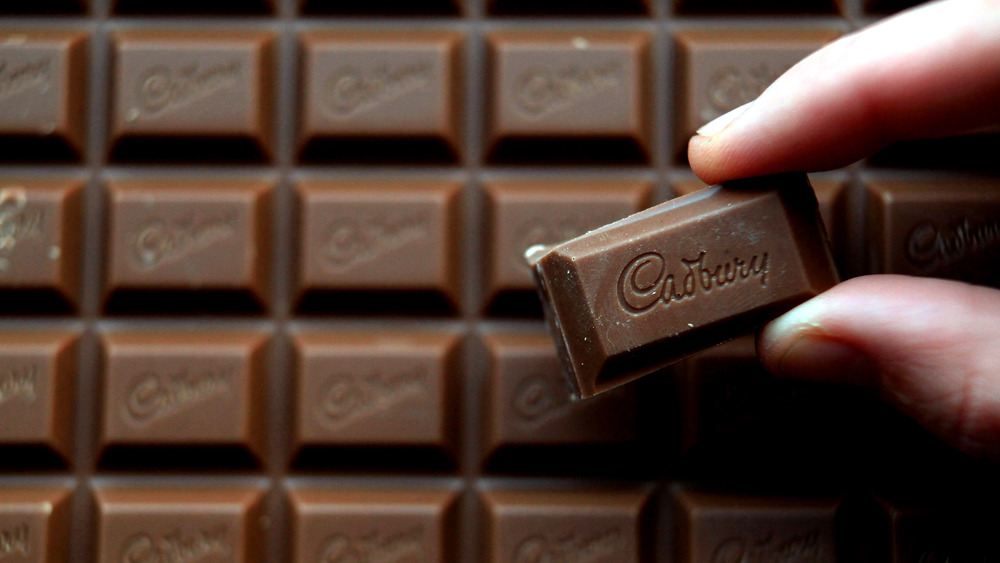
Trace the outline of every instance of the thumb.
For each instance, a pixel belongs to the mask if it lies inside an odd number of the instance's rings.
[[[878,388],[882,395],[933,432],[965,452],[1000,460],[1000,291],[958,282],[888,275],[859,277],[845,282],[790,311],[764,328],[758,342],[758,353],[765,366],[776,375],[816,380],[857,383]]]

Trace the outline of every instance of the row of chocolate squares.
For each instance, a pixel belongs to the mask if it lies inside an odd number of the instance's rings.
[[[295,210],[290,218],[272,216],[275,182],[259,178],[181,179],[115,179],[107,183],[103,218],[107,226],[103,300],[109,313],[259,312],[268,308],[277,280],[271,273],[288,274],[296,312],[449,314],[463,309],[463,288],[482,271],[483,284],[470,309],[508,316],[539,315],[539,306],[523,252],[532,245],[559,243],[641,210],[657,199],[652,183],[640,178],[487,179],[478,190],[447,179],[303,179],[294,183]],[[821,179],[814,182],[824,222],[845,278],[858,273],[895,273],[956,279],[1000,287],[1000,184],[994,179],[912,177],[865,182],[866,217],[853,220],[849,186],[844,181]],[[23,299],[6,300],[5,311],[73,311],[80,301],[82,232],[102,232],[84,214],[82,180],[11,178],[0,180],[0,288],[21,292]],[[866,224],[863,265],[850,266],[848,225]],[[285,225],[295,225],[288,248],[277,248],[272,234]],[[672,192],[684,196],[703,187],[698,181],[680,180],[673,183]],[[278,257],[291,257],[292,268],[277,269]]]
[[[897,563],[994,562],[1000,558],[994,532],[999,521],[988,500],[996,501],[996,493],[942,502],[929,490],[825,497],[749,494],[678,485],[670,496],[657,494],[649,487],[532,489],[484,488],[468,494],[470,502],[462,502],[463,493],[452,489],[383,487],[355,488],[290,487],[268,503],[264,490],[247,487],[107,487],[88,492],[52,487],[0,487],[0,553],[50,563],[189,560],[185,556],[254,563],[276,556],[286,561],[419,561],[449,563],[459,561],[586,561],[704,563],[791,561],[817,563]],[[93,521],[69,518],[73,503],[92,505]],[[77,526],[93,532],[74,544],[82,553],[66,549]],[[275,505],[288,512],[278,517]],[[93,559],[83,556],[93,549]]]
[[[666,72],[652,67],[667,61],[652,56],[654,35],[645,30],[507,30],[487,32],[480,47],[461,31],[402,30],[307,30],[298,35],[298,53],[278,58],[278,34],[270,31],[129,29],[111,33],[107,67],[112,68],[107,94],[87,87],[105,83],[89,75],[87,32],[19,29],[0,31],[0,159],[11,162],[80,160],[84,156],[89,98],[105,101],[110,110],[106,125],[94,123],[108,139],[109,158],[116,162],[271,162],[278,153],[275,131],[297,127],[294,151],[301,162],[372,163],[460,163],[469,149],[466,120],[483,120],[472,129],[484,131],[483,151],[487,161],[501,163],[649,163],[668,132],[673,138],[670,161],[684,162],[687,142],[698,126],[756,98],[769,84],[793,64],[843,33],[843,27],[787,27],[766,29],[693,29],[674,32],[675,74],[671,81],[655,79]],[[989,157],[997,137],[983,133],[931,151],[975,161],[965,150],[970,145]],[[282,101],[279,76],[299,72],[298,97]],[[487,54],[476,65],[481,72],[466,69],[464,50],[472,47]],[[673,126],[654,128],[655,115],[666,115]],[[668,114],[657,107],[673,97],[674,112]],[[465,92],[481,92],[485,99],[473,101]]]
[[[369,2],[336,0],[167,0],[108,0],[112,12],[117,14],[186,15],[272,14],[287,6],[307,15],[319,14],[365,16],[463,15],[480,4],[490,15],[558,16],[616,15],[625,16],[638,16],[654,14],[670,9],[679,14],[792,15],[832,14],[842,12],[850,0],[759,0],[752,2],[737,0],[557,0],[378,0]],[[40,0],[35,2],[11,3],[0,8],[0,13],[37,14],[60,14],[81,13],[98,9],[98,0]],[[876,14],[898,11],[919,4],[921,0],[862,0],[865,11]]]
[[[19,450],[21,456],[5,455],[0,468],[60,466],[73,459],[76,403],[97,404],[92,420],[102,467],[256,467],[269,458],[268,436],[283,435],[282,426],[291,426],[289,443],[293,466],[302,469],[391,464],[399,468],[454,469],[463,449],[474,448],[488,471],[520,467],[546,473],[635,474],[622,459],[639,461],[651,439],[659,444],[654,453],[663,462],[665,448],[675,448],[675,457],[702,439],[717,439],[786,413],[807,425],[795,406],[850,402],[824,388],[771,380],[756,361],[752,336],[736,340],[677,365],[674,377],[664,374],[578,402],[572,401],[551,340],[542,330],[487,332],[476,338],[463,338],[460,333],[415,331],[404,329],[293,333],[289,346],[275,346],[267,333],[239,331],[142,331],[103,333],[98,345],[69,332],[0,332],[0,452]],[[286,381],[272,374],[270,355],[291,352],[284,363],[294,375]],[[616,459],[571,467],[571,458],[615,451]],[[82,374],[78,358],[101,354],[100,374]],[[282,396],[288,388],[289,421],[280,421],[270,397]],[[485,361],[469,366],[462,362],[463,349]],[[474,412],[479,421],[479,436],[474,429],[462,412]],[[83,397],[83,389],[99,388],[100,397]],[[642,394],[658,397],[655,403],[641,400]],[[345,450],[356,450],[348,463]],[[373,455],[363,461],[364,447]]]

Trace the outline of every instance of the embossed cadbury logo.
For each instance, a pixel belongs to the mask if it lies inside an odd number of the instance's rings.
[[[528,423],[537,423],[548,419],[560,412],[570,405],[570,395],[567,389],[561,385],[561,380],[542,374],[530,374],[519,382],[514,392],[511,404],[512,410],[519,419]]]
[[[415,366],[399,372],[343,373],[334,374],[327,382],[321,395],[318,412],[326,424],[333,429],[340,429],[353,421],[389,411],[407,400],[424,396],[427,392],[427,369],[422,366]]]
[[[47,91],[51,82],[51,59],[47,58],[29,62],[11,63],[6,60],[0,59],[0,100],[6,99],[34,88],[43,93]]]
[[[621,67],[618,63],[611,62],[603,64],[594,64],[587,66],[574,64],[556,69],[537,67],[526,70],[517,76],[514,93],[516,108],[527,118],[540,118],[554,111],[571,106],[583,100],[589,99],[604,91],[620,87],[622,83]]]
[[[237,218],[233,215],[219,218],[214,218],[167,220],[156,218],[149,219],[140,224],[132,238],[133,257],[142,269],[153,269],[163,264],[181,259],[218,241],[232,237],[236,231]]]
[[[326,266],[333,271],[340,272],[349,270],[358,264],[370,261],[387,252],[402,247],[411,242],[427,236],[430,230],[428,217],[424,212],[391,211],[364,213],[339,216],[332,219],[326,231],[326,243],[323,248]]]
[[[773,534],[757,538],[734,537],[720,542],[711,559],[711,563],[797,563],[806,561],[820,563],[827,561],[831,555],[821,543],[819,531],[815,530],[785,538],[777,537]]]
[[[700,295],[707,295],[731,285],[751,282],[756,278],[760,283],[760,287],[766,287],[770,256],[765,252],[761,255],[754,255],[748,260],[735,257],[723,263],[712,263],[706,251],[700,251],[696,258],[679,259],[684,273],[681,277],[667,270],[666,261],[661,254],[654,252],[645,253],[630,261],[621,272],[617,286],[618,299],[622,309],[635,315],[651,311],[658,303],[668,307],[673,302],[693,299]]]
[[[31,553],[31,547],[29,534],[30,530],[26,523],[22,523],[9,528],[0,528],[0,560],[10,557],[19,556],[28,557]]]
[[[912,264],[923,271],[928,272],[960,261],[968,257],[993,249],[1000,248],[1000,218],[975,221],[965,218],[950,225],[943,225],[930,221],[923,222],[914,227],[907,238],[905,254]]]
[[[17,397],[21,397],[24,402],[30,404],[35,402],[38,376],[38,369],[36,365],[27,366],[8,366],[0,367],[0,405]]]
[[[709,107],[702,111],[700,117],[707,121],[755,99],[775,80],[785,72],[791,66],[787,65],[773,68],[764,63],[755,66],[743,69],[732,66],[722,67],[712,74],[707,85],[707,99]]]
[[[229,556],[233,550],[227,538],[227,530],[224,525],[213,529],[196,531],[188,533],[178,530],[162,535],[151,533],[140,533],[127,538],[120,559],[122,563],[192,563],[209,558]]]
[[[345,534],[337,534],[330,536],[324,544],[319,563],[366,563],[370,562],[389,563],[406,560],[424,560],[424,530],[423,526],[414,526],[405,530],[385,535],[375,529],[353,538]]]
[[[431,83],[432,68],[428,63],[414,63],[416,64],[394,66],[382,65],[367,70],[354,66],[347,66],[339,68],[330,74],[325,82],[321,97],[322,106],[330,117],[337,119],[348,118],[375,108],[381,104],[407,95]]]
[[[532,535],[521,541],[514,550],[513,563],[537,563],[564,562],[583,563],[616,560],[615,555],[622,556],[620,552],[623,548],[623,535],[619,529],[614,528],[591,534],[584,534],[574,531],[558,535]]]
[[[131,110],[129,117],[134,120],[141,115],[156,116],[182,107],[238,83],[243,73],[243,65],[238,59],[222,63],[211,65],[192,64],[177,68],[161,65],[150,68],[141,76],[137,84],[137,98],[139,106]]]
[[[20,241],[40,235],[43,215],[40,211],[26,211],[27,199],[26,191],[20,187],[7,187],[0,189],[0,271],[7,270],[10,266],[9,257]]]
[[[178,412],[188,409],[211,398],[230,393],[234,369],[230,366],[212,368],[204,368],[195,370],[181,369],[175,372],[164,374],[148,371],[141,373],[127,395],[123,410],[125,418],[136,424],[146,425]]]

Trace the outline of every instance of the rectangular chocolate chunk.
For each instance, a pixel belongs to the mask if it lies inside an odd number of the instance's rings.
[[[872,181],[867,184],[868,273],[889,273],[924,276],[958,280],[1000,288],[1000,182],[993,179],[917,180],[900,179]]]
[[[307,32],[302,35],[302,117],[300,121],[300,149],[305,160],[386,162],[391,161],[429,161],[452,162],[461,154],[462,52],[462,35],[451,32],[421,31],[363,31]]]
[[[116,32],[112,37],[115,61],[112,78],[113,98],[110,128],[113,158],[130,161],[235,161],[268,159],[272,153],[273,96],[272,57],[274,34],[269,32],[217,30],[136,30]]]
[[[257,563],[262,560],[263,529],[267,521],[261,514],[263,492],[252,488],[210,487],[202,486],[188,488],[172,487],[115,487],[96,490],[96,562],[111,563],[126,561],[197,561]]]
[[[60,461],[70,460],[72,452],[73,399],[75,387],[77,335],[67,332],[25,332],[0,332],[0,467],[11,464],[33,464],[53,459],[49,452]],[[15,455],[10,452],[11,447],[20,449],[23,455]],[[25,459],[28,455],[35,459]]]
[[[835,539],[835,515],[840,502],[833,498],[761,496],[695,491],[682,491],[677,497],[676,551],[678,563],[714,563],[779,561],[821,563],[834,563],[838,560]]]
[[[649,373],[699,351],[753,330],[798,304],[836,284],[838,277],[812,188],[803,173],[740,180],[675,199],[551,248],[537,248],[529,252],[547,317],[568,378],[579,397],[588,397]]]
[[[299,488],[288,491],[291,499],[293,528],[291,561],[298,563],[343,561],[370,562],[445,562],[457,561],[454,550],[459,534],[455,533],[456,495],[453,491],[434,489]]]
[[[645,509],[649,494],[639,490],[493,490],[480,493],[485,510],[485,561],[492,563],[531,561],[603,561],[621,563],[640,563],[647,560],[644,553]]]
[[[162,466],[246,465],[250,456],[257,460],[263,459],[265,444],[265,368],[266,336],[258,333],[189,332],[117,332],[103,335],[104,364],[100,446],[105,452],[105,464],[142,465],[155,459]]]
[[[7,485],[0,488],[0,561],[7,563],[45,562],[50,563],[65,563],[71,560],[66,546],[70,540],[71,493],[69,489],[50,487],[24,487]]]

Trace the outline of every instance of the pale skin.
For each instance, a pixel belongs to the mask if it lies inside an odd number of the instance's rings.
[[[756,100],[704,126],[690,142],[688,152],[692,170],[708,184],[735,178],[798,170],[817,171],[842,167],[867,156],[892,141],[937,137],[1000,126],[1000,0],[941,0],[912,9],[833,42],[789,70]],[[1000,460],[1000,291],[958,282],[889,275],[873,275],[851,279],[800,306],[766,326],[758,337],[758,352],[767,369],[779,376],[854,383],[875,388],[888,400],[948,442],[971,454]]]

